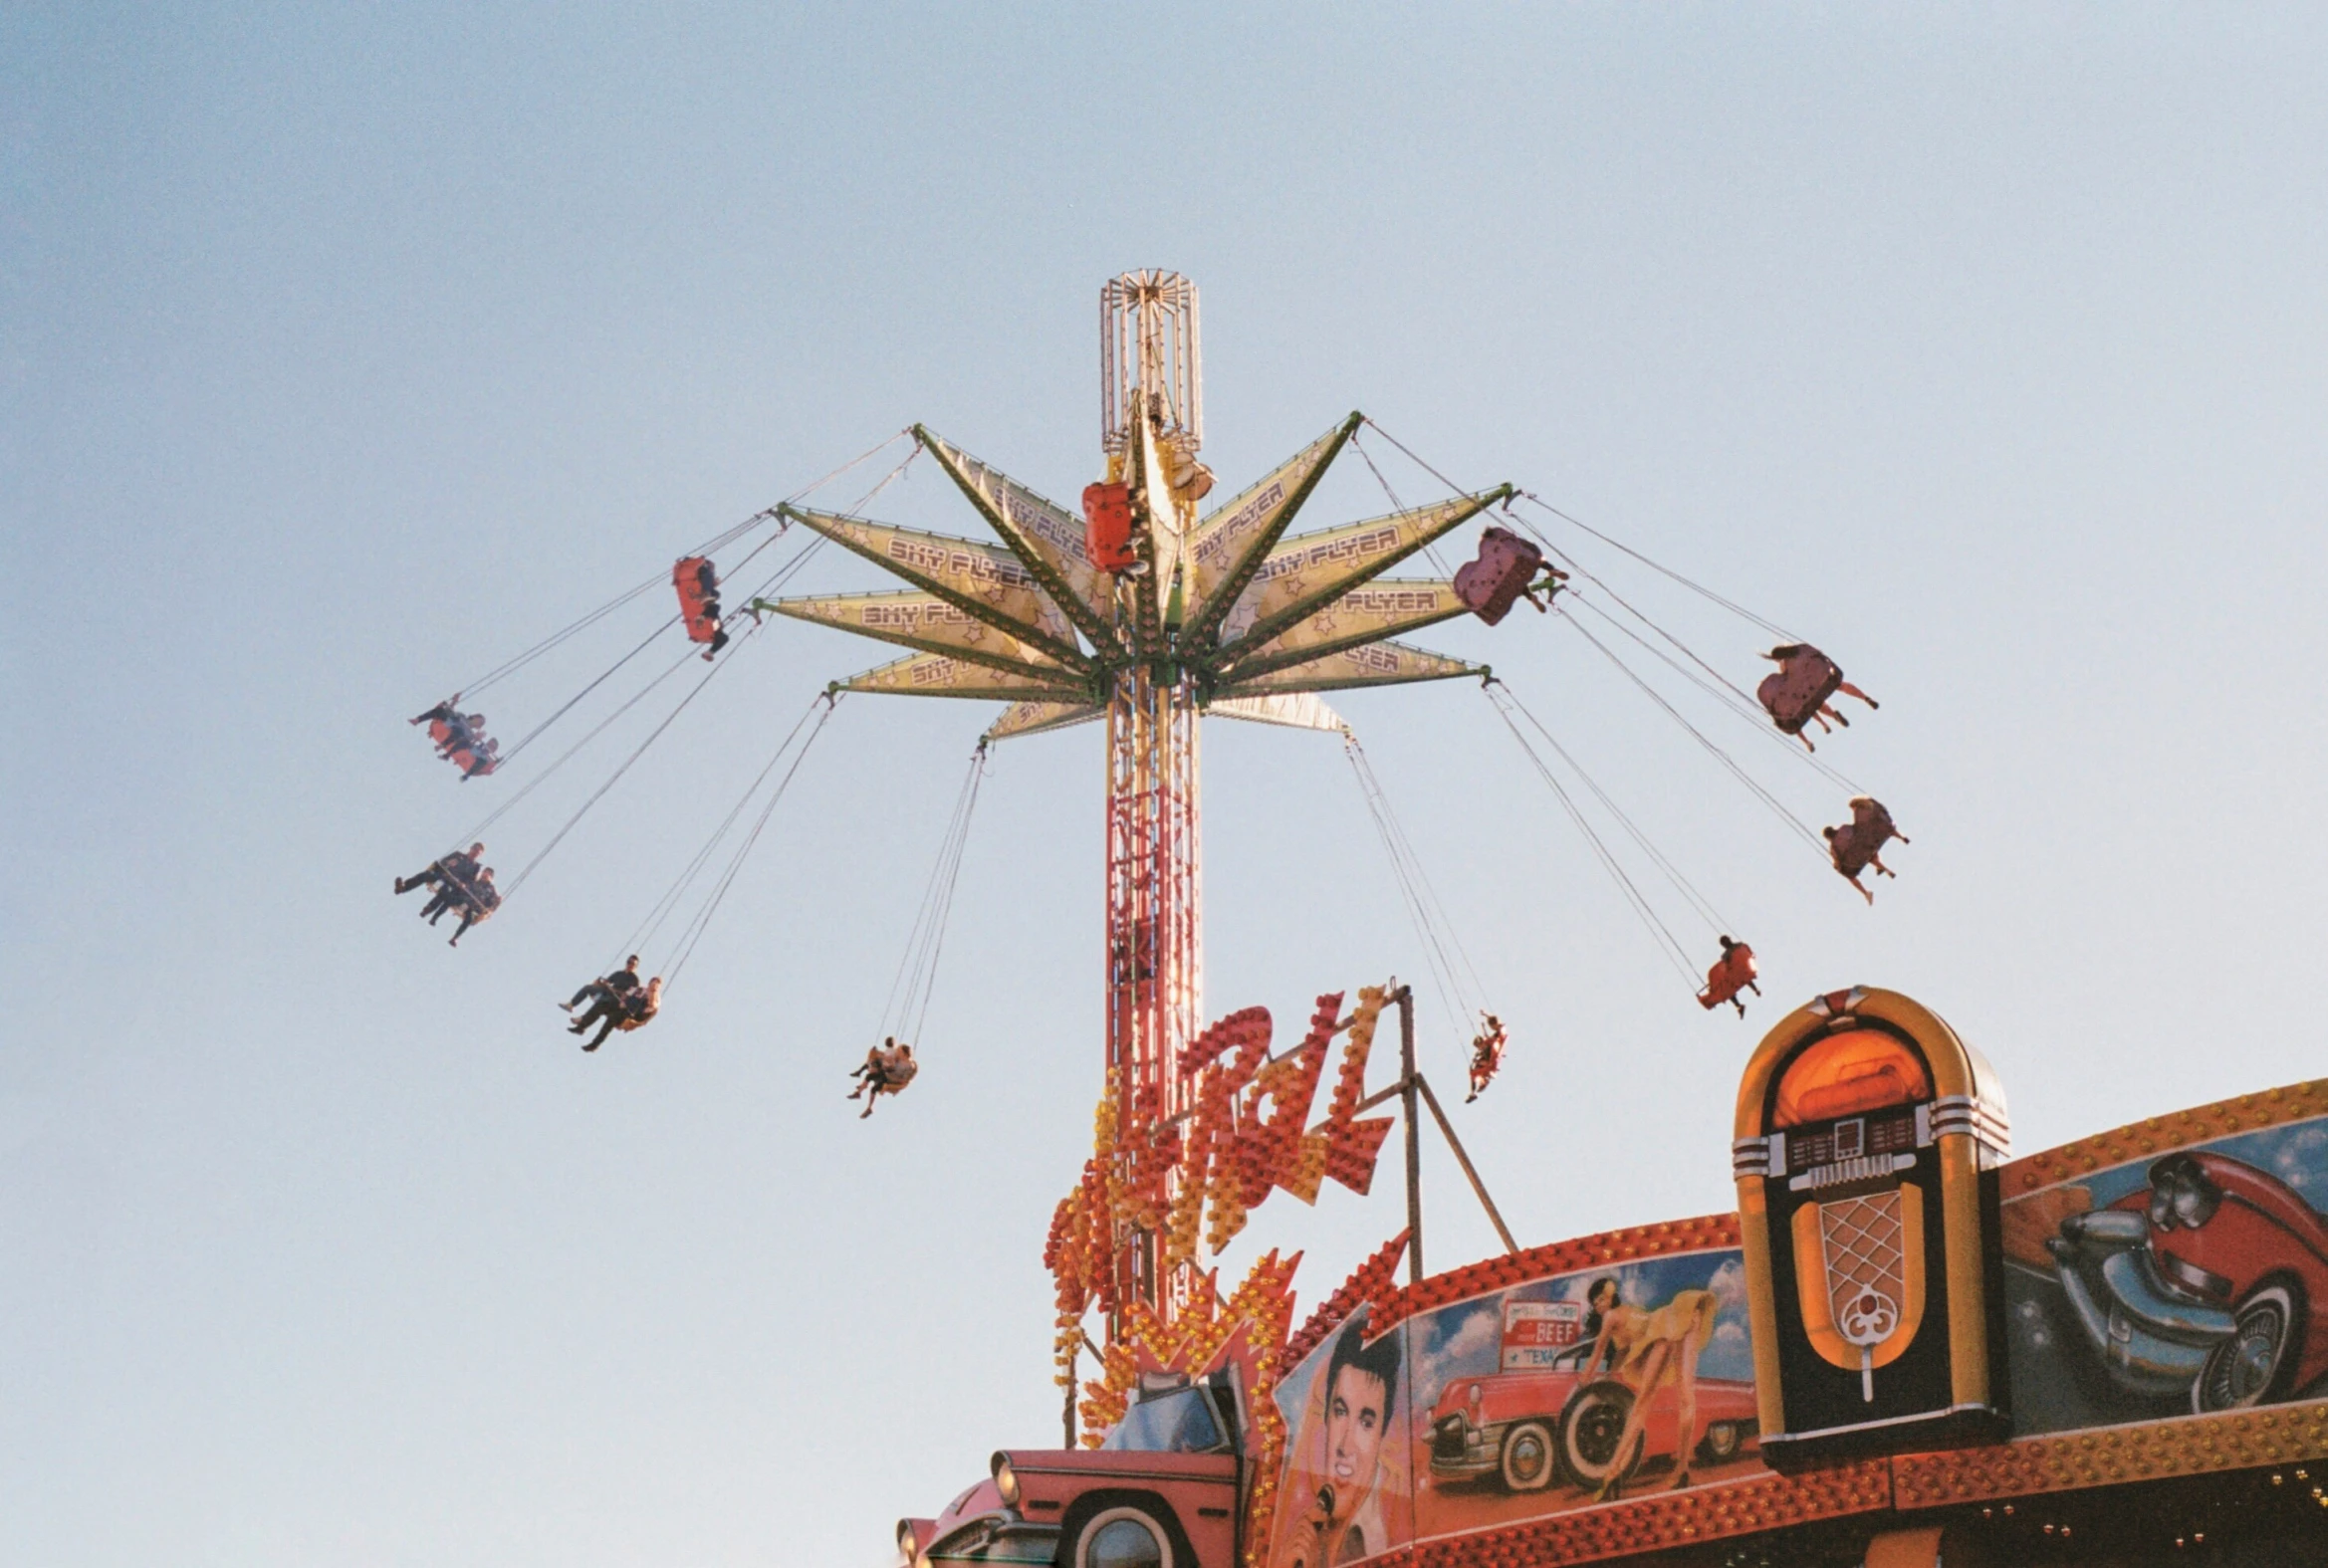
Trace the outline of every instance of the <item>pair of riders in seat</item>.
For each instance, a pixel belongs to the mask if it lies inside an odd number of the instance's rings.
[[[1906,844],[1912,841],[1898,829],[1887,808],[1872,797],[1862,795],[1851,799],[1852,820],[1844,825],[1823,827],[1821,831],[1829,846],[1831,860],[1837,872],[1849,880],[1871,905],[1873,894],[1859,879],[1862,872],[1871,868],[1884,877],[1897,875],[1880,861],[1879,850],[1893,837]]]
[[[1841,669],[1818,649],[1806,644],[1781,644],[1760,656],[1777,664],[1779,669],[1761,680],[1755,695],[1781,732],[1801,740],[1808,751],[1816,748],[1802,732],[1809,723],[1817,721],[1823,733],[1831,733],[1830,720],[1847,728],[1849,723],[1827,700],[1839,692],[1864,702],[1873,710],[1881,705],[1843,677]]]
[[[859,1119],[869,1118],[880,1095],[897,1095],[911,1082],[919,1069],[910,1044],[901,1044],[892,1036],[886,1036],[882,1046],[870,1048],[864,1061],[849,1075],[859,1081],[846,1097],[853,1100],[863,1097],[865,1104]]]
[[[1499,1070],[1508,1042],[1507,1028],[1495,1013],[1482,1011],[1482,1031],[1474,1036],[1469,1067],[1469,1090],[1465,1103],[1475,1102],[1491,1083]]]
[[[455,946],[470,927],[489,918],[502,902],[502,895],[494,886],[494,871],[480,863],[485,844],[479,840],[466,851],[454,851],[410,877],[394,878],[394,893],[400,895],[426,885],[436,890],[420,915],[433,927],[447,913],[458,909],[462,921],[447,945]]]
[[[1497,625],[1519,599],[1524,598],[1540,612],[1547,611],[1547,600],[1557,593],[1569,574],[1547,564],[1539,547],[1504,528],[1491,526],[1484,531],[1478,557],[1457,570],[1452,584],[1457,597],[1487,624]]]
[[[436,744],[438,756],[461,768],[463,781],[490,774],[499,766],[499,742],[484,736],[485,716],[480,713],[464,714],[457,711],[459,693],[407,722],[414,726],[426,724],[430,738]]]
[[[559,1007],[571,1013],[586,1000],[592,1005],[570,1023],[569,1032],[582,1035],[594,1022],[600,1025],[597,1033],[581,1047],[585,1051],[595,1051],[614,1030],[636,1030],[657,1016],[664,980],[658,976],[641,984],[638,973],[640,958],[631,954],[622,969],[585,984]]]
[[[1881,704],[1845,678],[1839,667],[1819,650],[1806,644],[1780,644],[1761,655],[1780,667],[1760,682],[1755,695],[1782,733],[1795,736],[1809,749],[1816,750],[1802,732],[1809,723],[1817,722],[1823,733],[1831,733],[1830,721],[1848,727],[1848,722],[1827,700],[1840,691],[1878,710]],[[1822,829],[1834,867],[1872,904],[1873,894],[1860,880],[1861,873],[1871,868],[1881,876],[1895,875],[1881,861],[1879,851],[1892,837],[1908,843],[1881,802],[1864,795],[1851,799],[1852,821]],[[1710,1008],[1723,1000],[1736,1001],[1736,987],[1726,996],[1708,996],[1722,989],[1718,977],[1723,966],[1718,964],[1701,1001]],[[1725,937],[1725,965],[1730,962],[1731,942]]]

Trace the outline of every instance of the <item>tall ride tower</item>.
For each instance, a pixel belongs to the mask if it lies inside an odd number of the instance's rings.
[[[775,600],[767,607],[917,650],[836,685],[836,690],[1007,701],[1011,706],[985,733],[988,743],[1105,718],[1108,738],[1105,867],[1106,1063],[1117,1109],[1113,1146],[1124,1158],[1170,1132],[1187,1094],[1181,1058],[1202,1027],[1200,718],[1207,716],[1338,732],[1343,726],[1317,693],[1485,674],[1482,668],[1392,639],[1467,611],[1449,579],[1381,579],[1382,572],[1513,492],[1509,485],[1287,539],[1286,530],[1363,419],[1353,412],[1231,501],[1199,515],[1214,478],[1198,457],[1203,440],[1197,288],[1178,273],[1143,270],[1111,280],[1101,291],[1101,432],[1104,469],[1075,516],[918,425],[913,433],[1001,541],[998,546],[788,506],[782,512],[904,579],[906,590]],[[1165,1266],[1155,1231],[1125,1224],[1114,1240],[1115,1301],[1146,1301],[1168,1318],[1195,1280],[1191,1266]]]
[[[1180,552],[1197,525],[1196,506],[1213,486],[1212,474],[1196,458],[1202,442],[1200,336],[1196,287],[1177,273],[1139,272],[1110,281],[1101,293],[1101,436],[1108,469],[1087,503],[1086,545],[1121,565],[1119,625],[1133,648],[1153,651],[1113,671],[1107,713],[1109,752],[1107,816],[1107,1061],[1119,1104],[1119,1140],[1182,1111],[1179,1056],[1202,1027],[1202,894],[1199,701],[1195,678],[1176,658],[1187,603]],[[1153,1232],[1118,1253],[1118,1299],[1173,1305],[1170,1276],[1158,1270]]]

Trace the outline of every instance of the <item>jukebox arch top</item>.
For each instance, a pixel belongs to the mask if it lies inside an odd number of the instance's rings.
[[[1817,1037],[1796,1052],[1774,1081],[1770,1126],[1784,1129],[1907,1105],[1932,1099],[1931,1075],[1915,1045],[1880,1028],[1856,1027]]]

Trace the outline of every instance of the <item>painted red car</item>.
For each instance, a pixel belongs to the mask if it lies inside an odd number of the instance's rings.
[[[2104,1209],[2067,1217],[2050,1244],[2068,1302],[2114,1378],[2139,1392],[2178,1392],[2187,1385],[2195,1411],[2205,1413],[2299,1397],[2328,1383],[2328,1223],[2290,1187],[2252,1165],[2211,1152],[2186,1152],[2160,1159],[2148,1172],[2150,1184]]]
[[[1244,1465],[1235,1375],[1227,1372],[1200,1383],[1166,1380],[1144,1389],[1099,1450],[1008,1450],[993,1456],[990,1477],[965,1490],[936,1519],[900,1519],[897,1536],[903,1568],[933,1568],[954,1564],[1021,1564],[1056,1568],[1234,1568],[1238,1555]]]
[[[1430,1470],[1440,1480],[1490,1479],[1509,1492],[1545,1489],[1556,1477],[1588,1490],[1604,1484],[1617,1461],[1616,1448],[1636,1396],[1630,1386],[1610,1376],[1588,1376],[1583,1366],[1591,1345],[1581,1343],[1559,1353],[1548,1366],[1456,1380],[1445,1389],[1430,1418]],[[1699,1462],[1720,1463],[1759,1447],[1757,1407],[1751,1383],[1701,1377],[1696,1384],[1696,1420],[1685,1447]],[[1679,1429],[1678,1391],[1669,1385],[1653,1392],[1642,1443],[1626,1468],[1628,1476],[1654,1457],[1677,1457],[1686,1451]]]

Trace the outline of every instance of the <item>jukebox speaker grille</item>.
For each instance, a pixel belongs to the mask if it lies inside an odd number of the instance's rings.
[[[1904,1192],[1895,1190],[1820,1205],[1819,1219],[1831,1319],[1841,1338],[1861,1351],[1863,1399],[1873,1402],[1873,1357],[1875,1348],[1899,1328],[1907,1287],[1906,1228],[1902,1210]]]

